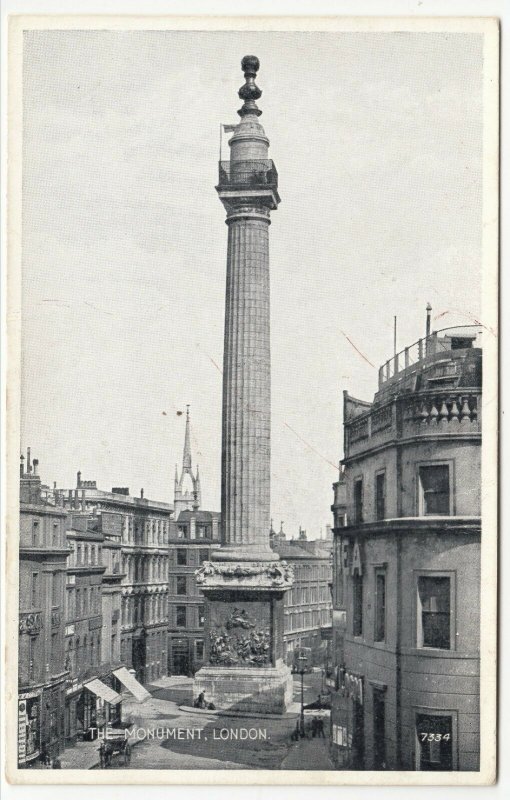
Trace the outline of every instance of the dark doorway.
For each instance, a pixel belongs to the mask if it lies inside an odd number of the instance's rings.
[[[145,668],[146,664],[146,647],[145,636],[143,634],[133,639],[132,646],[132,659],[133,667],[136,672],[136,678],[142,683],[144,683],[146,679],[146,672]]]
[[[445,716],[422,714],[417,715],[416,729],[418,741],[419,769],[425,771],[449,771],[453,769],[452,749],[452,716]]]
[[[374,688],[373,693],[373,734],[374,770],[381,770],[386,769],[386,751],[385,728],[385,695],[383,691]]]
[[[359,702],[355,701],[353,703],[353,735],[352,748],[353,752],[352,769],[359,770],[364,769],[364,708]]]
[[[188,675],[192,666],[190,657],[189,646],[189,640],[174,640],[172,643],[172,674],[183,675]]]

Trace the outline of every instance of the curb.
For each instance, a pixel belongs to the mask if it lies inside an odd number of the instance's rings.
[[[295,719],[299,717],[299,712],[288,712],[282,715],[274,714],[264,714],[248,713],[225,710],[217,710],[201,709],[184,705],[177,707],[183,712],[215,717],[228,717],[248,719],[269,719],[275,721]]]

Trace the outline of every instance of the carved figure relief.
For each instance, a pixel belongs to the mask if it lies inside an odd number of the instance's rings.
[[[225,666],[232,666],[242,664],[249,666],[262,666],[270,662],[270,633],[269,628],[257,629],[256,625],[249,617],[245,609],[235,607],[223,626],[218,626],[210,633],[210,663]]]

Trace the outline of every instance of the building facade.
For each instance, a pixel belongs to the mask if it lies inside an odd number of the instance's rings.
[[[311,665],[329,669],[330,661],[330,646],[332,627],[331,581],[332,577],[331,543],[323,539],[307,540],[305,531],[300,530],[298,539],[287,540],[281,529],[279,534],[274,534],[271,538],[273,547],[283,560],[292,567],[294,578],[292,588],[285,594],[284,605],[284,645],[286,662],[291,668],[294,664],[294,654],[301,648],[310,648]]]
[[[29,449],[25,464],[22,456],[20,468],[19,603],[18,678],[19,685],[18,704],[18,764],[20,768],[35,766],[43,756],[56,757],[64,747],[64,724],[65,690],[68,674],[64,657],[66,561],[68,554],[65,532],[67,513],[53,504],[51,495],[41,483],[36,458],[32,463]]]
[[[167,675],[168,581],[168,542],[173,508],[171,504],[146,499],[142,489],[139,497],[131,496],[125,487],[114,488],[109,492],[98,489],[95,481],[84,481],[78,472],[76,489],[70,490],[56,490],[66,508],[94,513],[106,511],[120,515],[122,520],[120,572],[123,576],[121,586],[120,661],[126,667],[135,671],[136,677],[142,684]]]
[[[66,690],[65,733],[67,744],[75,744],[77,740],[94,736],[97,729],[118,724],[121,718],[121,686],[113,671],[121,666],[118,638],[119,630],[120,578],[120,552],[110,568],[117,568],[117,574],[110,575],[109,546],[103,532],[103,515],[91,515],[86,512],[69,513],[66,535],[70,551],[67,567],[66,616],[66,667],[69,673]],[[111,529],[111,521],[104,526]]]
[[[220,513],[200,510],[201,495],[197,469],[196,478],[193,477],[190,438],[190,420],[188,406],[182,467],[180,481],[176,475],[174,505],[177,519],[172,523],[169,542],[168,629],[168,673],[188,675],[195,673],[204,663],[204,651],[205,603],[203,594],[196,582],[195,573],[205,561],[210,561],[212,549],[219,547],[220,525]],[[186,475],[190,476],[188,486],[185,480]]]
[[[332,706],[332,753],[338,767],[355,769],[450,770],[478,770],[479,760],[479,668],[480,534],[482,352],[479,329],[472,326],[433,332],[386,363],[380,370],[378,391],[370,404],[344,394],[344,456],[334,502],[334,579],[333,583],[336,677]]]

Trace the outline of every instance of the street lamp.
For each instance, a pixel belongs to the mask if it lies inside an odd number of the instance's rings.
[[[308,660],[307,656],[301,653],[296,659],[299,664],[298,671],[301,677],[301,700],[300,723],[300,736],[303,738],[305,735],[304,712],[304,681],[305,665]]]

